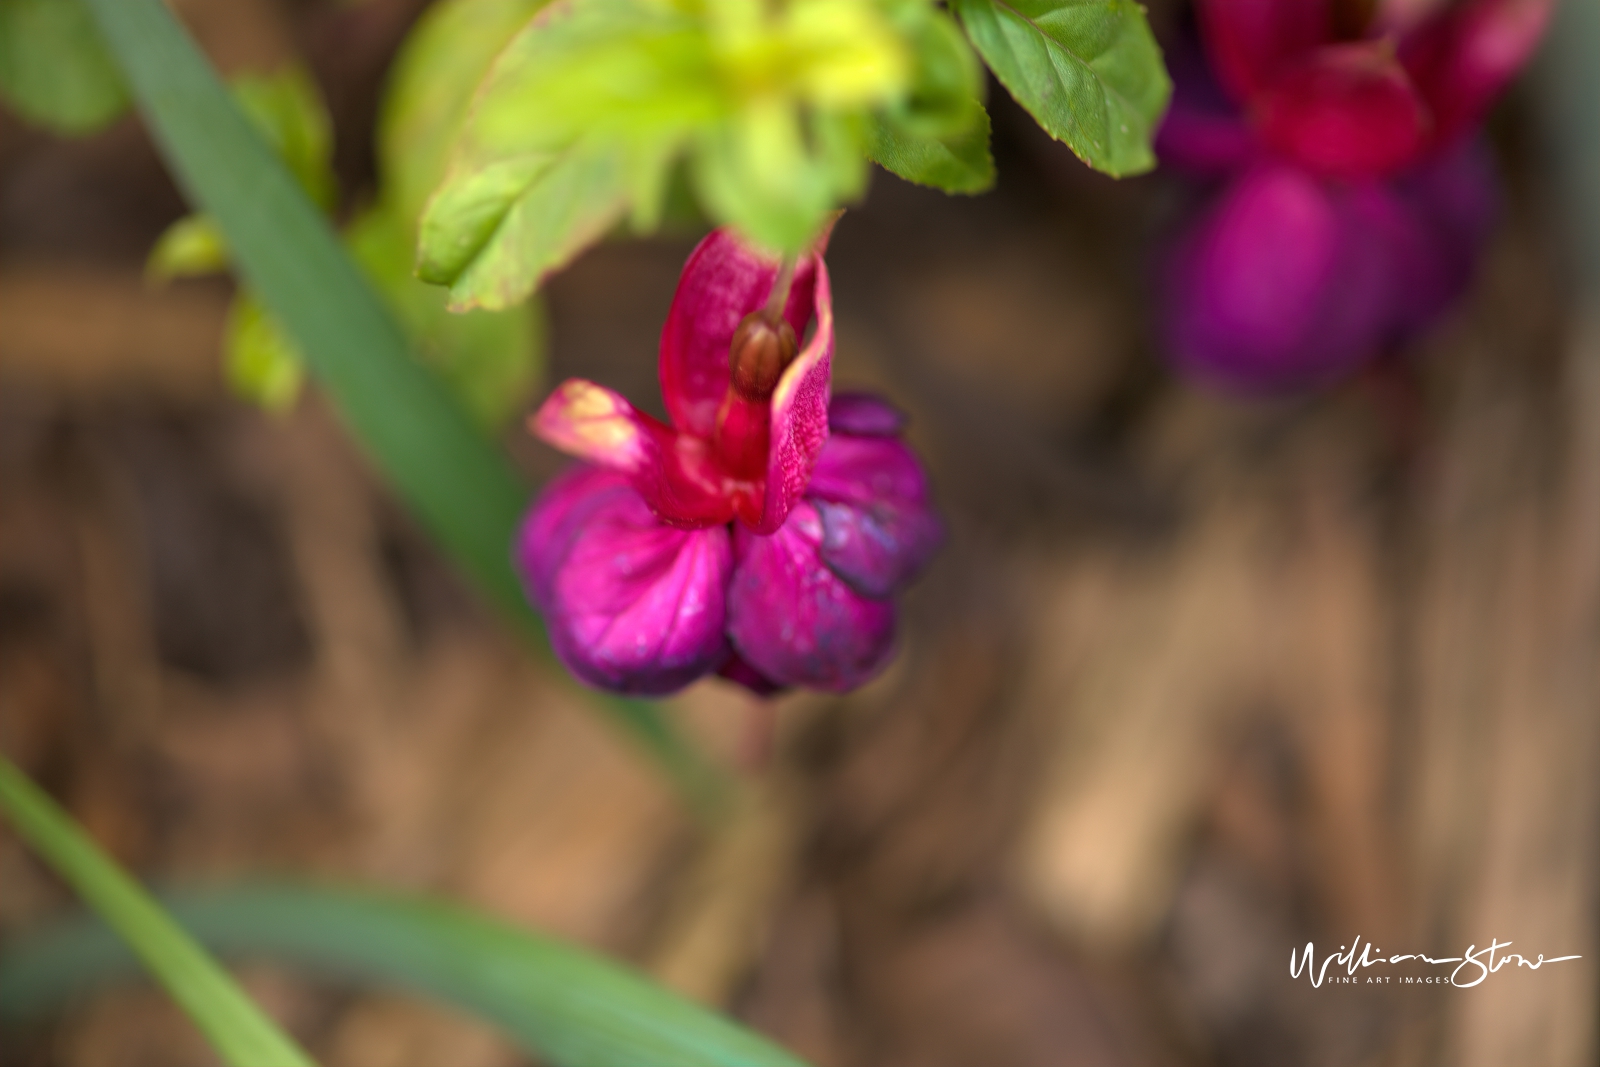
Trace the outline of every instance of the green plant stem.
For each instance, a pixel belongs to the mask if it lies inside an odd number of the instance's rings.
[[[484,593],[528,636],[547,649],[542,623],[527,605],[511,563],[511,544],[527,500],[528,490],[501,451],[479,431],[430,370],[413,357],[400,327],[345,252],[329,225],[237,106],[204,56],[161,0],[85,0],[135,96],[156,142],[191,202],[219,224],[242,277],[296,340],[312,371],[367,454],[434,537]],[[693,811],[707,819],[721,811],[727,784],[654,704],[596,697],[596,703],[659,760]]]
[[[230,976],[201,948],[55,804],[10,762],[0,755],[0,808],[18,832],[127,944],[203,1032],[224,1060],[235,1067],[312,1067],[312,1060],[256,1007]]]

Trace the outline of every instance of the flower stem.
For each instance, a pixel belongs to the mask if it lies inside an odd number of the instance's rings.
[[[798,256],[788,255],[783,258],[779,272],[774,281],[764,311],[764,317],[770,322],[775,324],[783,316],[795,275]]]

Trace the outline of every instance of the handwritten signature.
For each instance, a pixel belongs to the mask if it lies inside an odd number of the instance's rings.
[[[1290,978],[1298,978],[1303,970],[1314,988],[1322,985],[1331,964],[1337,963],[1346,968],[1347,979],[1336,978],[1332,981],[1354,981],[1358,970],[1382,964],[1390,965],[1416,960],[1432,965],[1457,964],[1449,976],[1419,978],[1408,976],[1399,979],[1403,983],[1421,982],[1447,984],[1461,988],[1476,986],[1514,960],[1517,966],[1537,970],[1545,964],[1581,959],[1581,955],[1568,955],[1546,959],[1542,953],[1531,961],[1519,953],[1504,953],[1497,960],[1494,952],[1511,947],[1512,942],[1502,943],[1495,939],[1481,950],[1473,943],[1462,957],[1433,958],[1422,954],[1374,955],[1374,946],[1368,941],[1357,956],[1357,946],[1363,943],[1359,935],[1348,947],[1341,945],[1340,952],[1328,954],[1313,975],[1314,943],[1309,941],[1299,955],[1291,948]],[[1367,980],[1389,982],[1389,975]],[[1462,979],[1462,969],[1467,969],[1466,980]]]

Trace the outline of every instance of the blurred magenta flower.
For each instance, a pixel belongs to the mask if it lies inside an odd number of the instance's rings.
[[[829,396],[834,340],[830,288],[820,245],[794,263],[792,281],[781,278],[783,265],[756,252],[724,228],[706,237],[685,265],[662,336],[658,371],[671,426],[638,410],[618,394],[580,378],[564,382],[529,421],[537,436],[584,461],[558,478],[541,494],[523,523],[516,555],[528,592],[546,619],[555,651],[574,674],[594,686],[627,693],[666,695],[715,670],[763,694],[793,685],[842,692],[866,682],[886,664],[892,653],[895,593],[927,562],[943,537],[922,467],[900,438],[903,418],[884,401],[864,395]],[[790,284],[780,317],[767,309],[770,294]]]
[[[1433,0],[1196,0],[1204,57],[1172,49],[1175,96],[1156,145],[1164,163],[1225,180],[1172,246],[1163,270],[1164,326],[1169,350],[1179,366],[1201,379],[1256,392],[1308,387],[1335,379],[1427,326],[1465,289],[1496,210],[1497,190],[1491,162],[1476,130],[1490,104],[1532,53],[1548,19],[1552,0],[1472,0],[1443,7]]]

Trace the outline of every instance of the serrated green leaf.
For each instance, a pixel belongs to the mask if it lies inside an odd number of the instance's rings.
[[[196,937],[223,955],[267,959],[346,981],[410,990],[464,1008],[499,1026],[527,1052],[562,1067],[805,1067],[800,1060],[764,1038],[653,983],[629,969],[590,952],[442,902],[376,893],[298,885],[265,885],[166,897],[170,910]],[[127,968],[131,961],[99,924],[77,921],[50,926],[10,945],[0,957],[0,1014],[15,1020],[36,1015]]]
[[[273,316],[246,290],[235,296],[224,329],[224,364],[229,385],[242,397],[271,412],[282,412],[291,408],[300,395],[305,375],[303,355]]]
[[[0,755],[0,809],[17,832],[107,923],[203,1032],[223,1061],[233,1067],[311,1067],[311,1060],[248,997],[228,974],[210,957],[40,789],[7,760]],[[103,950],[126,959],[124,946],[98,927]],[[15,998],[9,988],[0,994],[0,1010],[10,1011]]]
[[[381,288],[417,345],[421,356],[438,369],[457,396],[484,427],[497,431],[524,406],[541,371],[544,331],[542,305],[537,299],[503,311],[475,311],[459,315],[447,311],[445,290],[419,281],[410,269],[413,241],[410,228],[389,207],[378,207],[359,215],[346,230],[346,242],[354,257]]]
[[[896,117],[888,116],[875,120],[869,157],[904,180],[941,189],[949,193],[976,194],[991,188],[995,180],[995,166],[989,149],[990,125],[988,114],[974,99],[970,104],[970,124],[965,130],[940,136],[917,135],[906,130]]]
[[[1131,0],[952,0],[973,44],[1002,83],[1050,135],[1064,142],[1088,165],[1116,177],[1143,173],[1156,165],[1151,140],[1170,96],[1170,83],[1142,7]]]
[[[106,126],[125,111],[130,101],[124,83],[102,43],[87,10],[76,0],[0,0],[0,96],[26,120],[65,134],[84,135]]]
[[[429,7],[408,36],[392,65],[378,123],[377,144],[383,198],[413,230],[428,198],[444,177],[449,150],[461,127],[473,95],[497,55],[520,29],[551,0],[444,0]]]
[[[175,278],[215,273],[228,269],[229,257],[224,239],[212,220],[203,215],[190,215],[173,222],[159,237],[146,262],[146,277],[152,281],[160,283]]]

